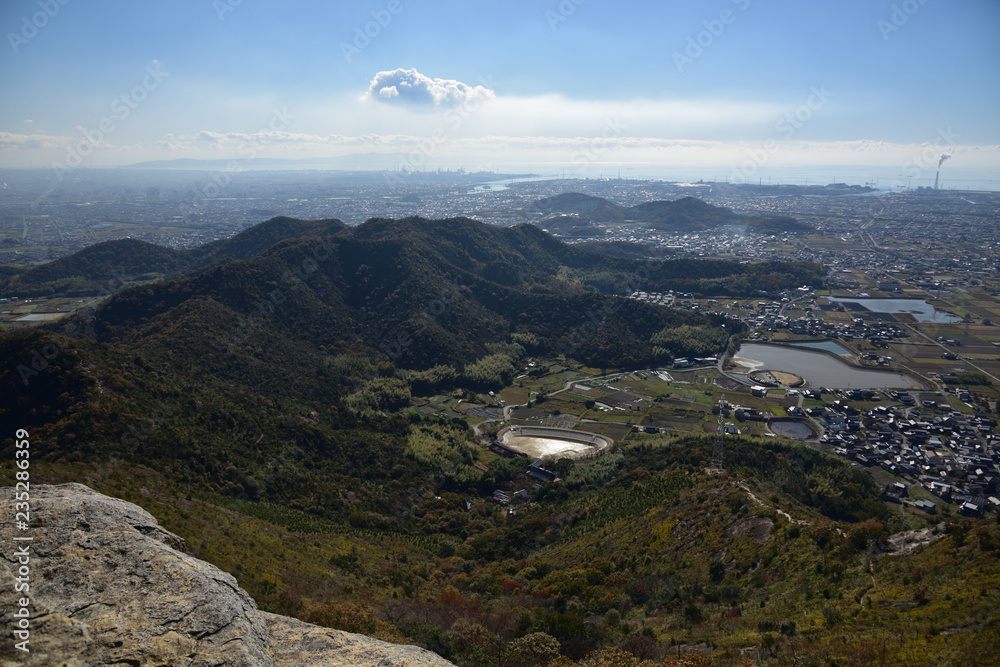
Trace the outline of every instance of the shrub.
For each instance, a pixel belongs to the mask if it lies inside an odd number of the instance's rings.
[[[655,640],[647,636],[634,634],[626,637],[619,646],[624,650],[627,651],[640,660],[655,660],[659,658],[661,651]]]

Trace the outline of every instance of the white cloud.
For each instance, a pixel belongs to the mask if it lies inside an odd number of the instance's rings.
[[[400,69],[378,72],[372,80],[364,98],[394,105],[420,109],[453,108],[472,103],[477,104],[495,97],[494,91],[482,85],[471,86],[456,80],[433,78],[423,75],[415,69]]]
[[[49,135],[41,133],[29,134],[23,134],[4,132],[0,132],[0,150],[10,150],[8,151],[39,149],[59,149],[70,145],[75,141],[79,141],[79,138]]]

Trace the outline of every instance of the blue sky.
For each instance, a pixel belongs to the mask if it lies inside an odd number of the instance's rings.
[[[247,0],[178,0],[168,3],[67,0],[5,0],[0,8],[4,44],[0,45],[0,167],[60,163],[75,167],[74,151],[89,165],[113,166],[151,159],[339,156],[354,153],[404,154],[413,166],[450,166],[472,160],[501,164],[646,163],[695,164],[752,175],[799,164],[876,165],[925,172],[933,152],[953,154],[951,166],[1000,171],[1000,4],[994,0],[847,0],[807,3],[788,0],[713,0],[706,2],[610,2],[606,0],[496,1],[379,0],[348,3]]]

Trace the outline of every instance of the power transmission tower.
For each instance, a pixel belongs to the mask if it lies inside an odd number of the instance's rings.
[[[711,465],[713,469],[720,471],[724,470],[724,435],[725,431],[724,414],[724,410],[726,403],[724,394],[719,401],[719,410],[717,422],[717,427],[716,438],[713,450]]]

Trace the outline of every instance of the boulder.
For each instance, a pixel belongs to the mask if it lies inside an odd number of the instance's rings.
[[[200,666],[297,667],[306,665],[372,667],[418,666],[441,667],[452,664],[433,653],[417,647],[400,646],[259,611],[253,599],[239,587],[234,577],[186,552],[183,539],[161,528],[152,515],[135,505],[97,493],[81,484],[30,487],[31,523],[25,530],[15,524],[15,489],[0,487],[0,621],[5,625],[0,650],[0,665],[81,666],[88,665],[190,667]],[[28,598],[29,653],[15,647],[21,598]],[[14,590],[17,583],[28,583],[27,592]]]

